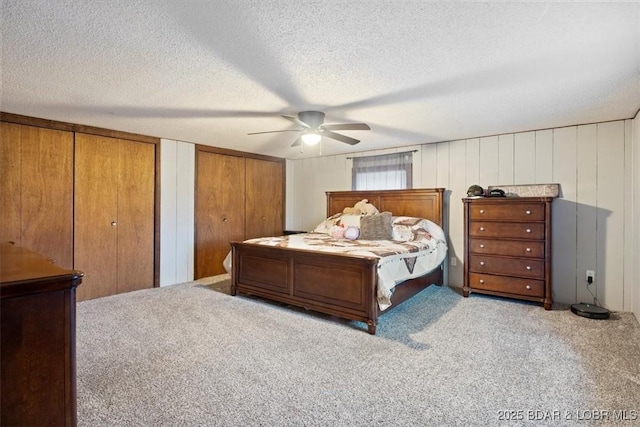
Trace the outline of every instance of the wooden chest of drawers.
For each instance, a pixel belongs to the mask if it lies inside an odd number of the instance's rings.
[[[464,198],[464,277],[463,294],[466,298],[470,292],[474,292],[539,302],[548,310],[552,308],[551,256],[551,197],[505,198]]]
[[[77,422],[76,401],[75,317],[76,289],[82,280],[82,273],[60,268],[44,257],[27,249],[3,242],[0,246],[0,348],[1,352],[0,397],[1,409],[0,426],[75,426]]]

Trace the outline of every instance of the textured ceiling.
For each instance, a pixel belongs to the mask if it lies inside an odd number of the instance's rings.
[[[483,3],[396,1],[214,0],[210,1],[150,0],[2,0],[2,111],[289,158],[345,153],[634,117],[640,106],[640,3],[537,2]],[[302,110],[325,111],[327,123],[367,122],[373,130],[340,132],[362,141],[354,147],[325,137],[320,147],[290,148],[297,135],[291,132],[247,136],[251,132],[297,128],[279,115],[293,115]]]

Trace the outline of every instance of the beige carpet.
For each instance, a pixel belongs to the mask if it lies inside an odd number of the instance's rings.
[[[77,304],[77,381],[79,426],[402,426],[432,425],[445,426],[547,425],[551,426],[618,425],[631,426],[640,419],[640,326],[630,313],[615,313],[609,321],[583,319],[566,310],[545,311],[538,305],[478,295],[464,298],[453,288],[432,286],[381,318],[376,336],[368,335],[365,324],[339,320],[253,298],[226,295],[228,277],[217,277],[184,284],[145,290],[82,302]],[[588,417],[604,417],[606,422],[594,422]]]

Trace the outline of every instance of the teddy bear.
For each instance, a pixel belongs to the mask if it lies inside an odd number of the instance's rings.
[[[348,207],[344,208],[343,212],[344,214],[365,215],[371,215],[379,213],[378,209],[372,204],[368,202],[368,199],[363,199],[358,202],[352,207]]]
[[[372,215],[377,214],[380,212],[379,211],[373,204],[369,203],[367,199],[363,199],[354,206],[355,208],[360,210],[362,214],[367,215]]]

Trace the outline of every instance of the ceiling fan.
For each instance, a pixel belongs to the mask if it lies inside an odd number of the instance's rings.
[[[291,121],[300,127],[299,129],[292,129],[249,133],[248,135],[282,132],[303,132],[294,142],[291,147],[300,146],[303,142],[308,145],[314,145],[320,142],[322,136],[330,138],[352,145],[359,143],[361,141],[338,133],[332,132],[338,130],[370,130],[369,124],[361,123],[324,124],[325,113],[318,111],[305,111],[298,113],[297,117],[284,115],[280,116]]]

